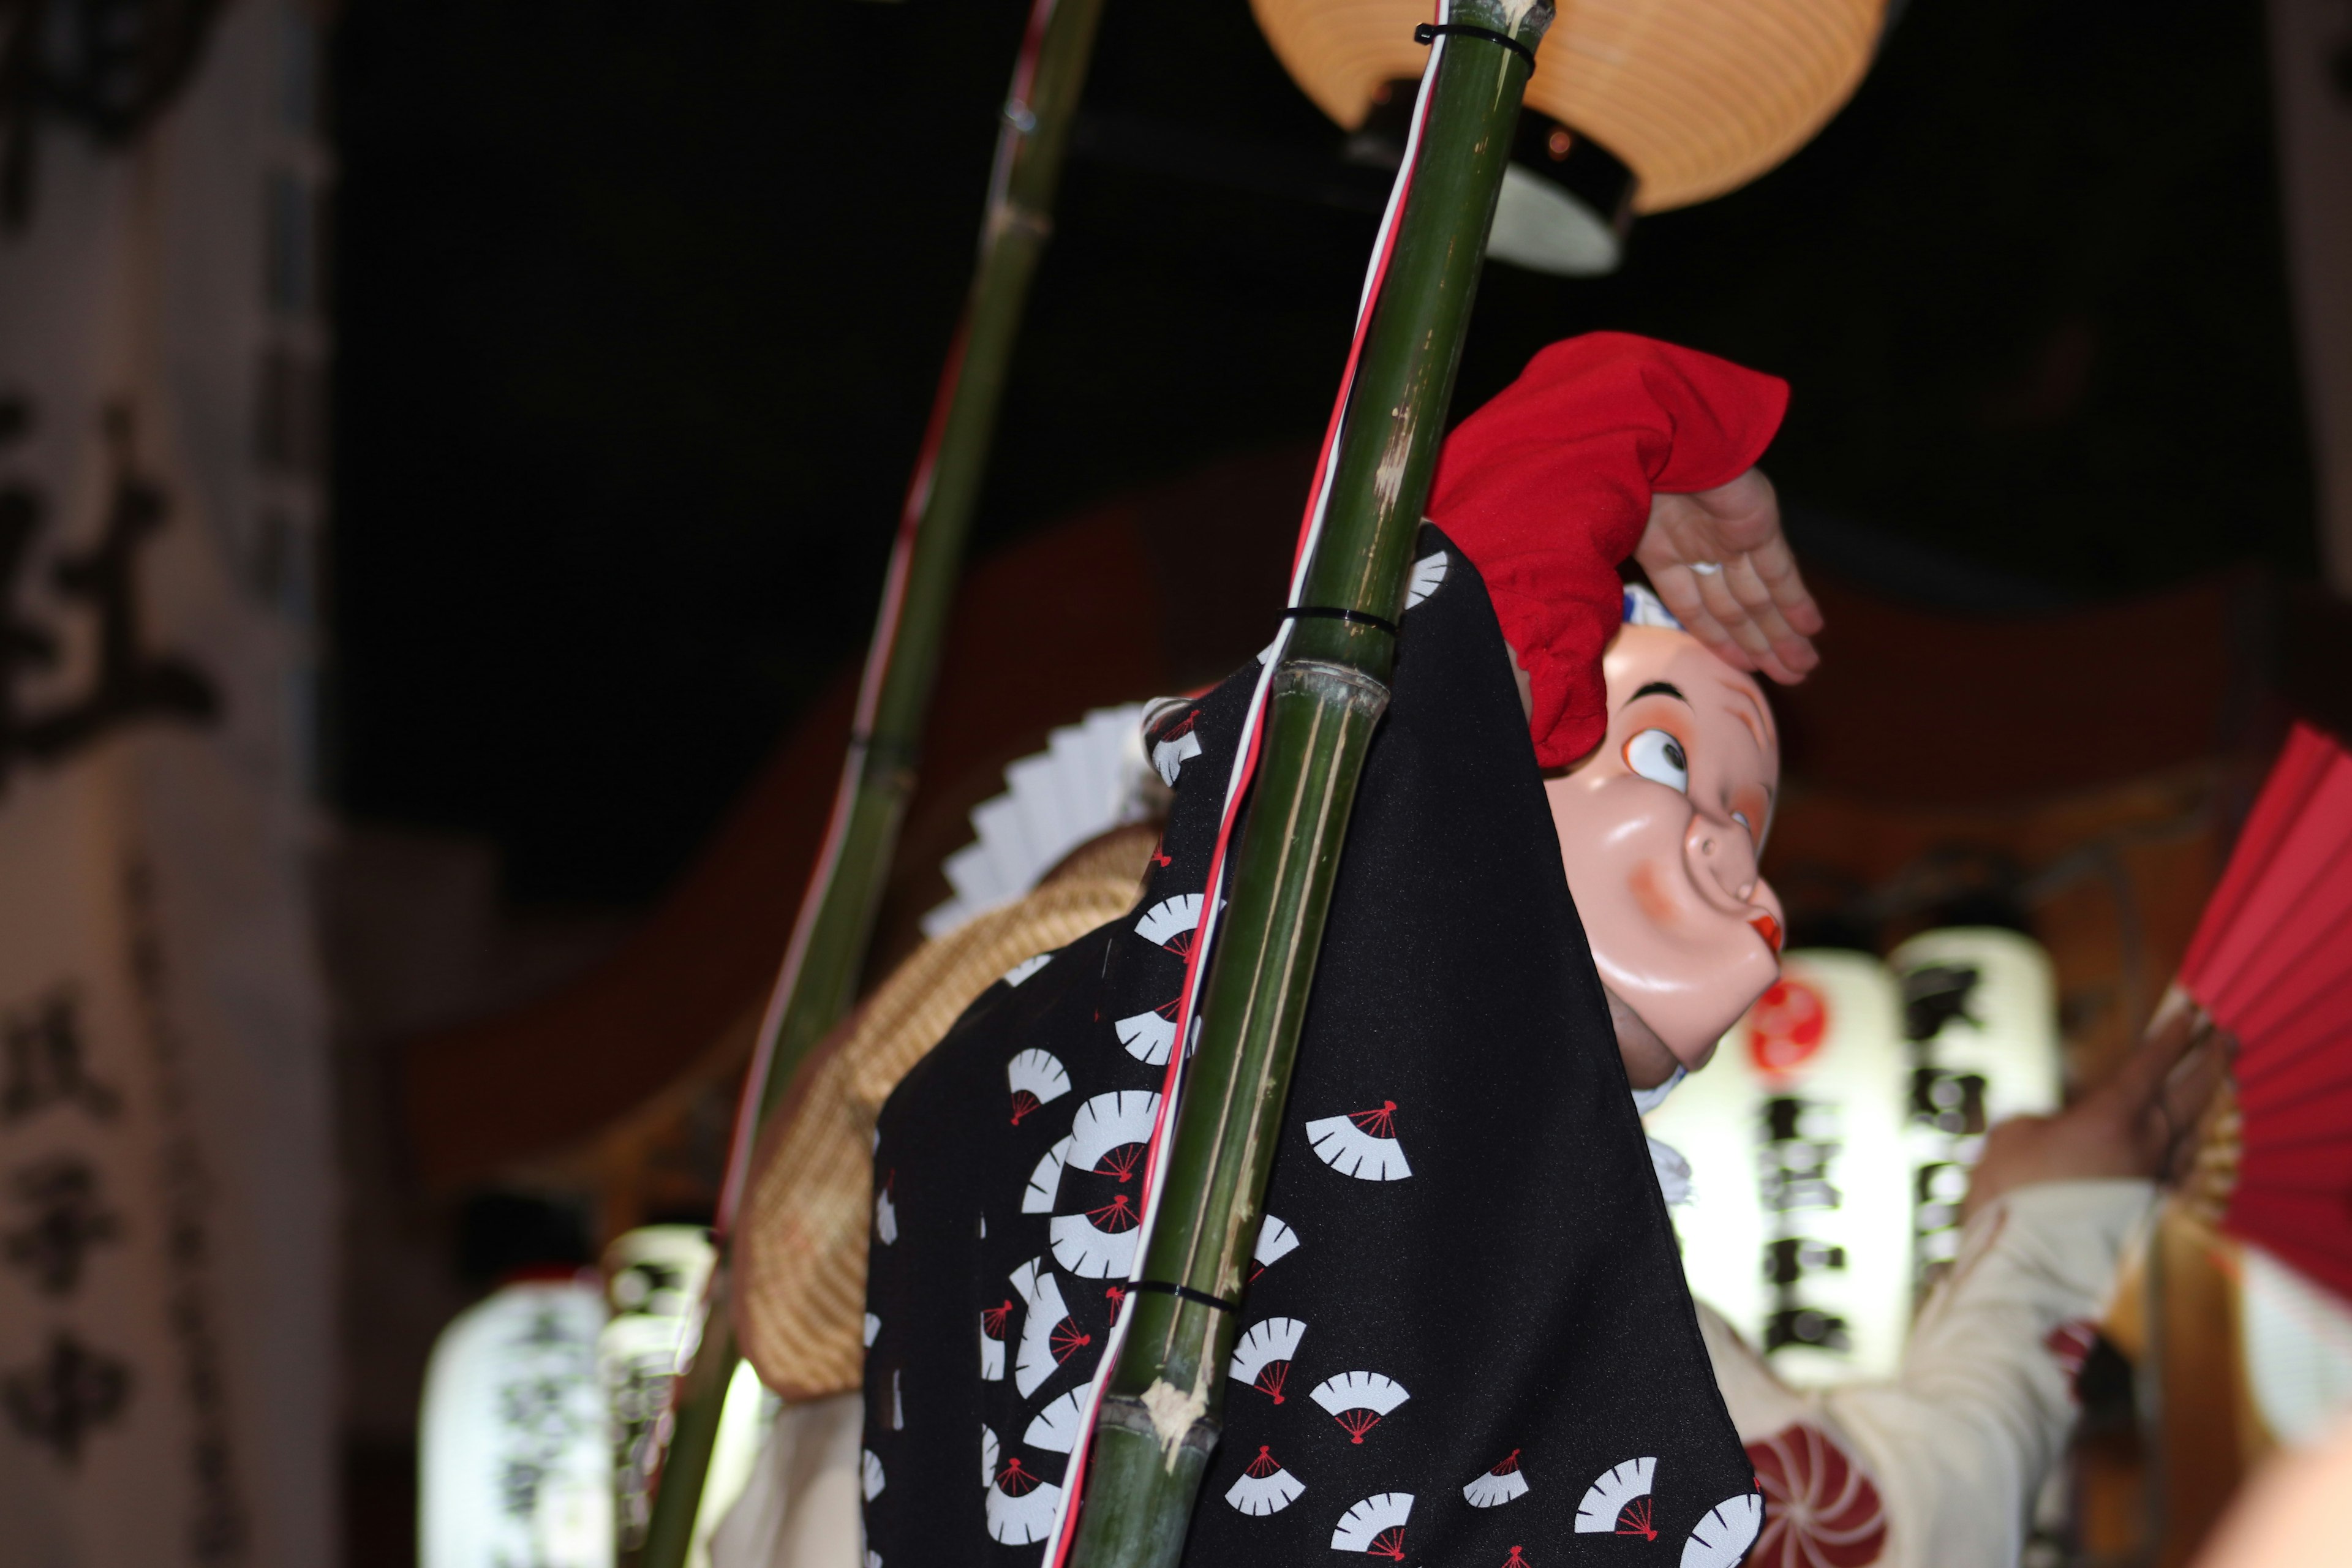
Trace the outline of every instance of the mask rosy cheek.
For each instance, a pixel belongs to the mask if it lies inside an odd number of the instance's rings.
[[[1628,879],[1628,886],[1637,906],[1653,921],[1664,924],[1674,923],[1681,911],[1674,900],[1661,886],[1657,869],[1654,864],[1644,862],[1636,867]]]
[[[1750,918],[1748,923],[1765,942],[1776,957],[1780,953],[1783,941],[1783,932],[1778,921],[1770,913],[1759,913]]]

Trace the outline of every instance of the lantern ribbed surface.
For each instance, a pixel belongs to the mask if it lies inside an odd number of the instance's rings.
[[[1803,144],[1850,96],[1870,62],[1883,20],[1885,0],[1560,0],[1559,17],[1544,37],[1526,106],[1591,137],[1631,167],[1640,178],[1633,206],[1643,213],[1672,209],[1726,193],[1769,170]],[[1412,33],[1433,14],[1428,0],[1252,0],[1253,11],[1279,59],[1309,98],[1344,128],[1360,126],[1384,82],[1420,77],[1426,55]]]

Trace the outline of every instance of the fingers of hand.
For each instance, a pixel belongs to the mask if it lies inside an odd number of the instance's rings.
[[[1671,566],[1651,571],[1651,582],[1670,611],[1685,628],[1717,654],[1741,669],[1753,668],[1727,630],[1709,612],[1699,590],[1699,578],[1682,566]]]
[[[1775,489],[1760,469],[1752,468],[1727,483],[1688,498],[1708,522],[1707,533],[1727,552],[1747,552],[1780,537],[1782,531]]]
[[[1751,564],[1792,628],[1807,637],[1819,634],[1824,624],[1820,609],[1802,581],[1797,563],[1784,539],[1777,535],[1748,553]]]
[[[2158,1093],[2168,1076],[2194,1050],[2213,1037],[2212,1020],[2180,991],[2170,992],[2116,1074],[2114,1081],[2116,1090],[2137,1103],[2144,1103]]]
[[[1790,624],[1781,605],[1759,570],[1754,555],[1742,555],[1728,563],[1721,575],[1733,597],[1746,611],[1769,651],[1770,660],[1761,665],[1767,673],[1782,683],[1793,683],[1819,664],[1819,657],[1809,639]]]
[[[2227,1074],[2227,1039],[2209,1029],[2202,1036],[2196,1046],[2178,1061],[2163,1081],[2158,1099],[2170,1124],[2178,1131],[2179,1146],[2172,1152],[2173,1174],[2192,1156],[2196,1136]]]
[[[1759,671],[1782,683],[1794,683],[1819,663],[1806,628],[1818,628],[1821,618],[1780,534],[1777,502],[1768,479],[1753,469],[1726,486],[1694,495],[1657,493],[1636,555],[1665,605],[1692,634],[1736,668]]]
[[[1737,573],[1751,584],[1756,581],[1753,573],[1740,570],[1742,563],[1738,557],[1722,571],[1698,578],[1698,591],[1709,613],[1729,634],[1732,640],[1754,662],[1752,667],[1772,671],[1778,664],[1771,639],[1751,608],[1735,592],[1731,580]]]

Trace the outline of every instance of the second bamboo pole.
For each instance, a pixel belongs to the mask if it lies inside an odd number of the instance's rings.
[[[1103,0],[1036,0],[1003,114],[974,279],[904,506],[832,826],[793,934],[753,1069],[719,1214],[721,1255],[705,1298],[700,1338],[674,1385],[672,1429],[655,1484],[654,1505],[643,1543],[621,1552],[628,1568],[686,1568],[727,1392],[740,1354],[733,1332],[727,1232],[759,1128],[791,1080],[793,1068],[850,1008],[915,777],[914,765],[956,583],[1031,282],[1052,227],[1051,213],[1072,122],[1092,55]]]

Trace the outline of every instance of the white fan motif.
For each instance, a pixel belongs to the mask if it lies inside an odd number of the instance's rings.
[[[1013,1124],[1017,1126],[1025,1116],[1067,1093],[1071,1087],[1068,1074],[1057,1058],[1042,1048],[1034,1047],[1018,1052],[1007,1064],[1006,1074],[1011,1094]]]
[[[1463,1489],[1465,1500],[1474,1507],[1484,1508],[1496,1507],[1525,1496],[1531,1489],[1519,1465],[1519,1450],[1514,1449],[1505,1459],[1465,1486]],[[1585,1528],[1580,1520],[1577,1527],[1580,1531]]]
[[[1411,572],[1405,605],[1407,611],[1416,607],[1437,592],[1445,580],[1450,563],[1450,556],[1442,550],[1416,561]]]
[[[1041,953],[1023,961],[1005,973],[1002,978],[1008,986],[1016,987],[1048,964],[1054,955],[1050,953]]]
[[[1331,1540],[1331,1550],[1384,1555],[1401,1563],[1403,1558],[1402,1531],[1414,1501],[1413,1493],[1386,1492],[1363,1499],[1348,1510],[1335,1528]]]
[[[1004,1377],[1006,1348],[1003,1339],[1012,1305],[1008,1300],[998,1308],[983,1310],[979,1313],[979,1340],[981,1375],[983,1381],[1000,1381]]]
[[[1081,1279],[1128,1279],[1139,1235],[1139,1216],[1136,1205],[1123,1193],[1111,1203],[1084,1215],[1055,1215],[1049,1227],[1053,1254],[1063,1268]]]
[[[1180,731],[1154,742],[1151,749],[1152,764],[1165,784],[1171,788],[1175,787],[1183,762],[1201,754],[1202,747],[1197,735],[1189,722]]]
[[[1760,1495],[1751,1492],[1734,1496],[1718,1504],[1690,1531],[1680,1559],[1680,1568],[1729,1568],[1738,1563],[1760,1530],[1764,1507]]]
[[[1045,872],[1081,845],[1112,827],[1150,817],[1163,788],[1145,751],[1142,731],[1144,704],[1093,710],[1081,722],[1052,731],[1047,751],[1019,760],[1005,769],[1006,792],[985,801],[970,814],[976,840],[949,857],[941,868],[956,896],[925,914],[920,924],[926,937],[941,937],[974,916],[1010,902],[1029,891]]]
[[[1190,937],[1201,921],[1204,895],[1193,893],[1172,897],[1157,902],[1138,921],[1134,928],[1137,935],[1181,954],[1189,950]]]
[[[1286,1256],[1299,1246],[1299,1238],[1293,1228],[1274,1215],[1264,1215],[1254,1252],[1254,1260],[1261,1269]]]
[[[1381,1373],[1358,1369],[1325,1380],[1309,1392],[1310,1399],[1329,1413],[1350,1436],[1352,1444],[1362,1444],[1364,1434],[1381,1418],[1410,1398],[1403,1385]]]
[[[1161,1097],[1154,1091],[1125,1090],[1094,1096],[1082,1104],[1076,1114],[1066,1160],[1081,1170],[1098,1170],[1106,1154],[1127,1145],[1150,1142]]]
[[[1073,1137],[1066,1136],[1052,1146],[1035,1166],[1024,1194],[1021,1211],[1030,1214],[1051,1213],[1065,1165],[1074,1142]]]
[[[900,1372],[894,1370],[891,1376],[892,1402],[890,1429],[894,1431],[903,1430],[905,1426]]]
[[[1580,1533],[1643,1533],[1654,1538],[1646,1510],[1643,1510],[1633,1530],[1620,1531],[1620,1521],[1627,1506],[1651,1495],[1656,1462],[1654,1456],[1624,1460],[1594,1481],[1580,1500],[1574,1530]]]
[[[1261,1517],[1277,1512],[1297,1500],[1306,1489],[1303,1483],[1271,1458],[1268,1448],[1262,1445],[1256,1457],[1237,1478],[1224,1495],[1229,1505],[1244,1514]]]
[[[870,1449],[863,1449],[861,1456],[861,1480],[863,1498],[870,1502],[885,1489],[886,1479],[882,1463]]]
[[[1172,1017],[1165,1016],[1156,1008],[1115,1021],[1115,1029],[1123,1046],[1130,1056],[1149,1066],[1164,1066],[1169,1059],[1176,1036],[1176,1026]]]
[[[1056,1278],[1040,1258],[1024,1264],[1011,1275],[1012,1282],[1026,1304],[1021,1338],[1014,1358],[1014,1384],[1024,1399],[1051,1376],[1069,1353],[1090,1342],[1090,1337],[1077,1332],[1066,1306]]]
[[[885,1246],[894,1244],[898,1234],[895,1205],[887,1184],[877,1197],[875,1208],[875,1234]]]
[[[1305,1124],[1314,1153],[1340,1174],[1369,1181],[1392,1181],[1409,1178],[1412,1173],[1401,1143],[1394,1135],[1393,1121],[1396,1101],[1384,1101],[1381,1109],[1318,1119]]]
[[[1237,1342],[1229,1363],[1230,1376],[1269,1395],[1276,1405],[1284,1402],[1283,1386],[1290,1363],[1307,1327],[1301,1320],[1275,1316],[1253,1325]]]
[[[864,1553],[864,1568],[883,1568],[883,1558],[879,1553],[868,1549]]]
[[[1083,1387],[1070,1390],[1044,1407],[1031,1421],[1022,1439],[1027,1446],[1046,1451],[1066,1454],[1073,1452],[1080,1433],[1087,1389]]]
[[[981,1447],[982,1464],[980,1482],[985,1488],[993,1484],[1001,1456],[1001,1448],[999,1439],[992,1428],[983,1423],[981,1427]]]
[[[1006,1545],[1024,1545],[1042,1541],[1050,1532],[1060,1498],[1059,1487],[1045,1482],[1024,1470],[1017,1455],[1008,1461],[987,1491],[985,1509],[988,1531],[994,1540]]]
[[[871,1348],[875,1342],[881,1327],[881,1320],[875,1313],[866,1312],[863,1318],[863,1343],[867,1348]]]

